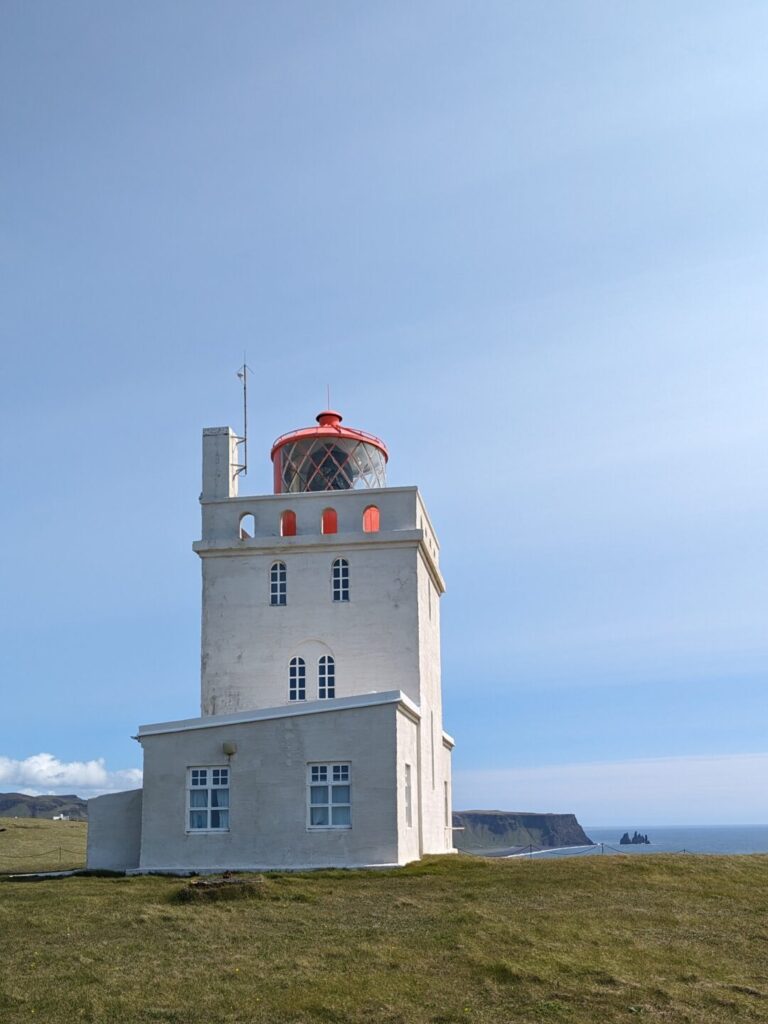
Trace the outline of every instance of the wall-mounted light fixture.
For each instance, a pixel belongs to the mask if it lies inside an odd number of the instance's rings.
[[[224,755],[231,756],[237,753],[237,743],[227,741],[223,743],[222,747]]]

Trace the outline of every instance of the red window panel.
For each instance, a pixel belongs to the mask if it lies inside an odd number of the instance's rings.
[[[363,516],[363,532],[378,532],[380,528],[380,515],[378,507],[372,505],[367,507],[364,511]]]
[[[294,511],[290,510],[284,510],[281,515],[281,536],[295,536],[297,531],[296,524],[296,515]]]
[[[321,534],[335,534],[338,530],[338,523],[336,510],[332,508],[327,508],[323,510],[321,520]]]

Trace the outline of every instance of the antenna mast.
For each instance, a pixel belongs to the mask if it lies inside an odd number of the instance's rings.
[[[244,351],[242,367],[237,371],[237,377],[242,381],[243,409],[243,431],[242,436],[238,439],[238,444],[242,446],[242,462],[237,468],[237,473],[246,475],[248,466],[247,451],[247,443],[248,439],[247,428],[247,376],[248,372],[252,372],[247,364],[246,355]]]

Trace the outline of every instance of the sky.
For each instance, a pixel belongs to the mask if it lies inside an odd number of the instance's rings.
[[[202,427],[241,423],[236,372],[245,351],[251,368],[249,493],[271,491],[269,448],[277,434],[311,423],[330,395],[348,423],[381,435],[390,447],[389,484],[420,486],[439,536],[447,589],[442,605],[445,726],[455,737],[454,806],[573,812],[587,825],[768,823],[768,576],[766,572],[768,311],[768,8],[761,2],[482,2],[159,0],[143,5],[7,0],[0,7],[0,465],[3,480],[0,645],[0,790],[89,794],[139,784],[138,724],[199,714],[200,567],[190,545],[199,536],[200,434]]]

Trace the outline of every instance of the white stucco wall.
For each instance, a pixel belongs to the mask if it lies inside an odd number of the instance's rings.
[[[419,722],[401,711],[397,718],[397,774],[399,859],[400,863],[408,863],[419,858],[422,851],[421,837],[423,828],[420,777]],[[406,765],[411,765],[411,826],[408,825],[406,813]]]
[[[397,739],[397,703],[304,714],[143,736],[145,785],[142,820],[141,869],[251,869],[378,865],[403,863],[398,834]],[[352,777],[352,828],[347,830],[309,830],[307,826],[307,766],[312,762],[350,762]],[[186,792],[188,767],[230,765],[230,832],[217,834],[187,832]],[[225,742],[237,744],[237,753],[229,758],[221,750]]]
[[[142,803],[142,789],[100,796],[88,800],[88,826],[86,864],[91,869],[125,870],[138,867],[140,858]]]
[[[450,785],[450,754],[444,748],[441,677],[440,623],[440,589],[436,586],[429,562],[421,557],[417,563],[418,589],[418,641],[420,686],[422,783],[423,831],[423,853],[442,853],[452,849],[452,834],[445,828],[445,781]]]
[[[419,567],[430,563],[436,599],[441,589],[435,536],[416,488],[390,488],[377,490],[307,493],[203,502],[203,539],[193,546],[202,558],[203,590],[201,665],[201,711],[205,716],[288,703],[288,665],[293,656],[305,656],[302,647],[321,644],[335,658],[337,696],[400,688],[420,705],[423,658],[419,652]],[[341,556],[349,562],[350,602],[333,602],[331,580],[332,562]],[[284,561],[287,572],[287,605],[270,606],[269,574],[273,562]],[[373,535],[362,532],[362,510],[375,503],[381,513],[381,530]],[[320,534],[321,511],[329,506],[337,510],[339,533],[327,537]],[[297,536],[279,537],[280,512],[289,507],[297,515]],[[307,658],[307,699],[317,696],[317,658]],[[239,540],[239,521],[244,513],[255,516],[254,537]],[[439,652],[439,619],[435,621]]]

